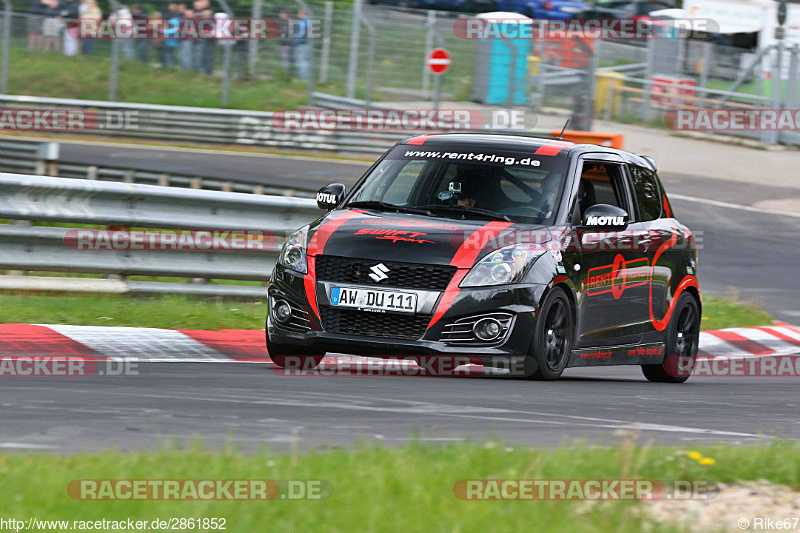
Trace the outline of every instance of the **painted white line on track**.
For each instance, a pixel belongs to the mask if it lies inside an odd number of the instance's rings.
[[[56,447],[54,446],[27,443],[5,442],[0,442],[0,449],[52,449]]]
[[[786,216],[796,218],[800,218],[800,213],[770,210],[737,204],[695,197],[671,193],[668,198],[676,199],[698,203],[720,207],[735,209],[764,214],[779,216]]]

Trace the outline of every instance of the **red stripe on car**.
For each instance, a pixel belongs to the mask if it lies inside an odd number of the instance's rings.
[[[456,252],[450,263],[451,266],[456,266],[458,270],[449,283],[442,296],[428,328],[432,327],[447,311],[452,304],[460,289],[459,285],[473,265],[486,243],[494,238],[500,233],[513,224],[509,222],[493,221],[483,226],[467,237]]]
[[[573,143],[566,141],[553,141],[539,147],[534,153],[534,155],[555,156],[565,148],[573,145]]]
[[[329,238],[340,226],[349,220],[363,213],[363,210],[351,210],[343,212],[327,221],[318,228],[310,240],[307,251],[307,262],[308,272],[304,277],[304,284],[306,296],[313,311],[318,319],[320,317],[316,297],[315,266],[315,255],[322,253]]]
[[[428,134],[424,135],[421,135],[408,140],[406,144],[413,145],[422,145],[430,138],[437,134]]]

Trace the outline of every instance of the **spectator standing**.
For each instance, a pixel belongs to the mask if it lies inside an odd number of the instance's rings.
[[[79,0],[65,0],[61,7],[61,11],[62,21],[70,21],[78,19],[80,15],[80,4]],[[63,51],[65,55],[70,56],[77,55],[80,51],[80,41],[68,31],[63,31]]]
[[[42,51],[61,51],[61,35],[63,28],[63,23],[61,15],[61,4],[59,0],[42,0],[43,12],[45,16],[42,28],[43,39],[42,46]]]
[[[99,24],[102,20],[102,13],[95,0],[82,0],[80,8],[80,20],[93,20],[99,27]],[[95,42],[94,38],[90,37],[81,39],[81,50],[84,55],[93,55]]]
[[[165,22],[160,12],[156,11],[152,11],[148,18],[148,31],[152,38],[150,43],[155,52],[157,64],[155,65],[161,66],[163,58],[162,48],[164,47],[164,26]]]
[[[134,42],[136,56],[141,62],[146,64],[148,61],[148,56],[149,40],[139,37]],[[131,6],[131,12],[135,27],[144,27],[148,20],[148,18],[141,5],[136,3]]]
[[[203,69],[204,64],[203,60],[205,49],[205,39],[199,38],[192,42],[192,67],[194,71],[200,73]],[[199,28],[201,20],[205,18],[211,18],[211,13],[209,9],[209,0],[194,0],[193,4],[194,18],[194,24],[195,28]]]
[[[307,13],[304,9],[299,9],[297,13],[298,20],[296,27],[296,34],[292,42],[294,62],[296,66],[298,79],[305,81],[308,79],[309,73],[308,53],[309,45],[308,32],[309,34],[309,21]]]
[[[282,9],[279,14],[278,20],[279,26],[279,34],[278,38],[279,52],[282,67],[285,69],[289,78],[293,76],[292,37],[290,35],[292,23],[287,9]]]
[[[27,40],[28,49],[38,51],[42,50],[43,40],[42,30],[43,22],[43,13],[44,7],[41,0],[30,0],[28,5],[27,18],[28,42]]]
[[[190,70],[193,66],[193,40],[189,39],[180,39],[178,49],[179,50],[180,66],[181,70]],[[191,21],[194,17],[194,11],[190,9],[184,9],[182,20]]]
[[[124,5],[118,4],[116,10],[109,16],[109,20],[119,31],[122,35],[129,34],[133,35],[132,12]],[[124,57],[130,60],[135,59],[135,43],[133,39],[120,39],[120,47]]]
[[[216,40],[213,36],[201,40],[201,68],[202,72],[209,76],[213,74],[215,56]],[[208,20],[214,20],[212,9],[206,9],[202,11],[202,18]]]
[[[165,40],[162,47],[162,65],[170,68],[175,66],[176,60],[176,53],[179,43],[177,37],[182,18],[178,15],[177,7],[173,4],[173,8],[169,19],[164,20],[164,34]]]

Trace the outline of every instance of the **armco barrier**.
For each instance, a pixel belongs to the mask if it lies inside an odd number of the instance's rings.
[[[415,133],[414,131],[398,131],[288,130],[274,127],[271,112],[130,103],[6,95],[0,95],[0,109],[69,109],[91,111],[96,117],[96,125],[93,117],[91,128],[70,130],[70,133],[145,140],[256,146],[306,151],[336,152],[360,154],[381,154],[399,140]]]
[[[275,246],[263,251],[241,250],[202,250],[180,251],[135,250],[113,251],[72,249],[65,244],[65,237],[70,228],[13,224],[0,224],[0,269],[126,275],[171,276],[193,278],[267,281],[276,260],[284,235],[322,215],[313,200],[306,199],[185,189],[144,185],[0,173],[0,218],[11,220],[121,226],[125,227],[200,230],[257,230],[274,237]],[[178,283],[162,283],[128,282],[129,291],[189,292],[212,294],[241,294],[247,291],[239,287],[221,285],[205,289]],[[35,282],[18,279],[15,286],[46,289],[47,279]],[[9,279],[0,282],[0,287],[9,288]],[[121,292],[117,286],[108,292]]]
[[[128,167],[112,167],[59,161],[57,156],[59,143],[15,138],[0,138],[0,172],[9,172],[127,183],[134,183],[210,190],[308,198],[314,197],[316,190],[307,190],[295,187],[288,183],[284,186],[272,186],[253,183],[211,178],[188,174],[181,174]],[[55,149],[45,149],[55,145]]]

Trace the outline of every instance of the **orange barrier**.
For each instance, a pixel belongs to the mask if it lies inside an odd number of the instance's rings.
[[[619,149],[623,149],[624,136],[620,134],[615,134],[591,132],[574,130],[565,130],[562,136],[562,140],[578,143],[585,143],[592,144]],[[562,130],[551,130],[550,134],[555,138],[559,136]]]

